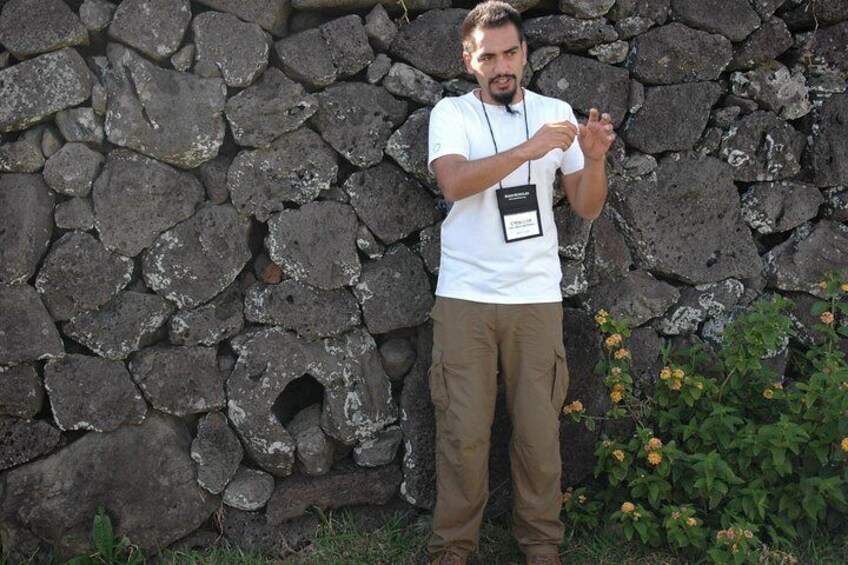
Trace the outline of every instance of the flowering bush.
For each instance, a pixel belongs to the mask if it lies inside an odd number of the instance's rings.
[[[786,374],[777,374],[764,360],[786,349],[795,332],[792,322],[784,313],[789,301],[779,296],[758,302],[725,329],[723,347],[714,358],[698,347],[683,351],[663,350],[664,366],[651,390],[634,392],[630,353],[625,346],[631,330],[602,310],[594,318],[603,335],[608,358],[596,368],[609,390],[611,407],[603,418],[588,416],[579,400],[572,401],[563,412],[592,429],[603,424],[603,432],[595,451],[597,459],[595,475],[604,486],[589,490],[610,521],[620,523],[628,540],[637,535],[642,542],[708,555],[715,563],[754,563],[764,542],[780,547],[813,532],[831,514],[844,524],[848,510],[848,366],[839,345],[848,335],[848,286],[832,273],[819,286],[824,299],[814,305],[816,344],[803,352],[792,351]],[[581,516],[581,523],[597,525],[586,518]],[[573,517],[566,507],[566,520]]]

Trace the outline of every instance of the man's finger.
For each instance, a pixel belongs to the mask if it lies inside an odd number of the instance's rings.
[[[598,121],[599,117],[599,113],[597,109],[595,108],[591,108],[589,112],[589,116],[588,118],[589,122]]]
[[[602,116],[602,121],[603,121],[608,124],[612,123],[612,120],[610,114],[606,113],[605,112]]]

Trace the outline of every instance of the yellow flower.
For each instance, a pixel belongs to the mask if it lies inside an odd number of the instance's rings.
[[[766,399],[770,399],[773,397],[774,393],[772,389],[768,388],[763,391],[763,395]]]
[[[563,408],[563,414],[570,414],[574,412],[581,412],[584,410],[584,406],[580,400],[575,400]]]
[[[848,284],[842,284],[840,287],[840,289],[844,292],[848,292]]]
[[[675,379],[681,379],[685,376],[685,372],[682,369],[678,368],[673,371],[673,375]]]
[[[695,387],[700,390],[703,389],[703,383],[699,381],[698,381],[696,382],[695,383]]]
[[[625,514],[629,514],[635,511],[636,508],[634,504],[628,501],[629,502],[624,502],[621,507],[621,511]]]
[[[827,288],[828,284],[827,282],[823,280],[818,283],[819,288],[823,290]]]
[[[825,324],[826,325],[830,325],[834,322],[834,317],[833,313],[829,311],[826,311],[821,314],[820,318],[821,322]]]
[[[581,495],[578,496],[578,503],[583,504],[587,501],[587,500],[586,496],[581,494]]]
[[[630,352],[626,349],[620,349],[616,351],[614,355],[615,359],[619,360],[630,357]]]
[[[682,380],[676,379],[671,383],[670,388],[673,390],[680,390],[682,387]]]
[[[615,376],[619,376],[622,372],[622,369],[619,367],[613,367],[610,369],[610,373]]]
[[[842,439],[841,444],[841,449],[846,452],[848,452],[848,437],[846,437]]]
[[[610,447],[615,443],[609,440],[604,440],[602,443],[603,447]]]
[[[688,526],[694,526],[697,524],[697,520],[693,517],[689,517],[686,522]]]
[[[612,455],[620,462],[623,462],[625,458],[625,455],[623,451],[619,449],[612,451]]]
[[[677,520],[681,518],[681,516],[680,512],[676,511],[674,511],[673,513],[672,511],[671,517],[673,520]]]
[[[647,443],[645,447],[647,451],[651,451],[655,450],[660,449],[663,445],[662,441],[658,438],[652,437]]]
[[[672,374],[671,368],[666,366],[661,370],[660,374],[660,378],[663,380],[667,380],[671,378]]]
[[[613,391],[617,391],[624,392],[625,388],[625,386],[621,383],[615,383],[612,388]]]
[[[613,334],[606,338],[605,345],[608,349],[612,349],[622,343],[622,335],[615,333],[617,334]]]
[[[655,466],[659,465],[662,461],[662,456],[658,451],[653,451],[648,454],[648,458],[647,458],[649,463]]]
[[[620,391],[612,391],[610,394],[611,401],[616,404],[620,402],[623,398],[623,393]]]

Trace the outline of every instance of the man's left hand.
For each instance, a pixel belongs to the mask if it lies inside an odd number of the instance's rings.
[[[615,139],[616,135],[613,130],[612,120],[608,113],[600,114],[596,108],[591,108],[587,122],[578,126],[578,136],[579,144],[585,159],[590,160],[600,160],[604,158],[608,150]]]

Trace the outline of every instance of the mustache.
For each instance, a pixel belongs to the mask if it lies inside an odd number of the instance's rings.
[[[489,80],[490,85],[491,84],[493,83],[497,80],[503,78],[511,78],[517,80],[517,79],[516,75],[512,74],[503,74],[494,77]]]

